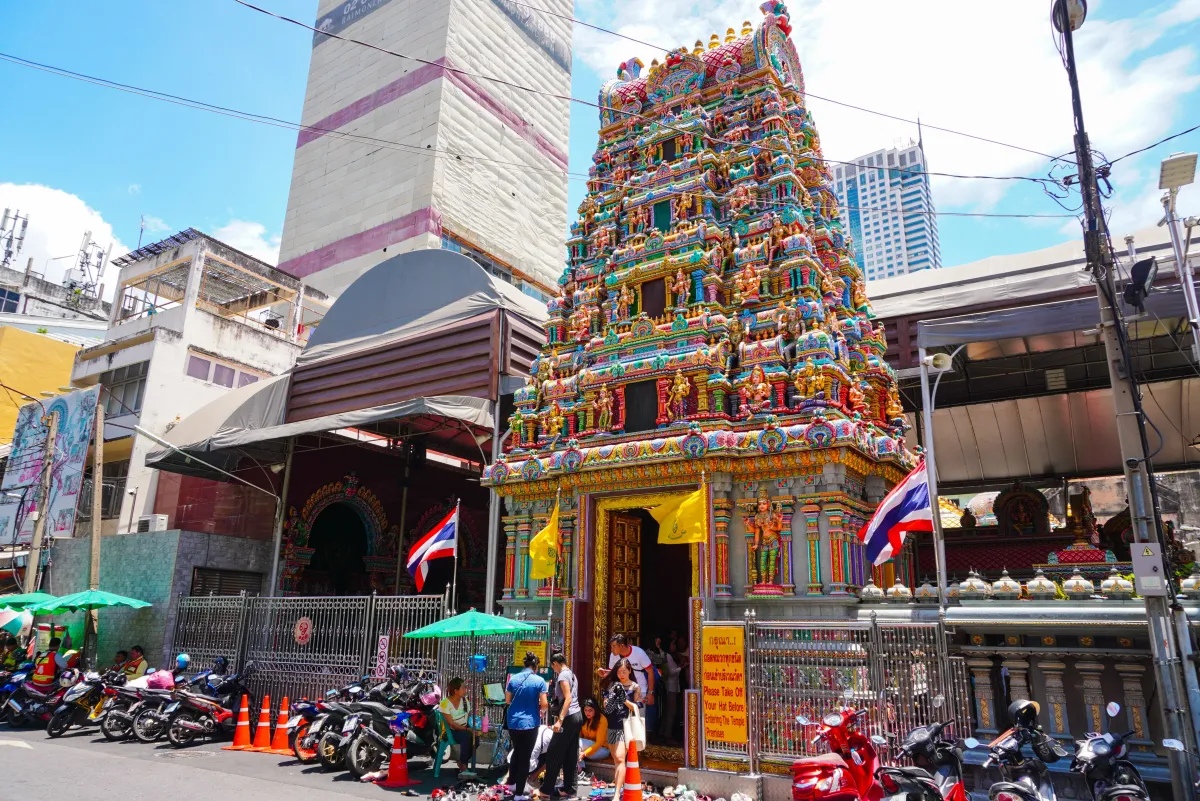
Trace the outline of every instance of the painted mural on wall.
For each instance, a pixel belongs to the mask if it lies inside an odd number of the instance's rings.
[[[31,402],[20,409],[13,436],[13,446],[0,490],[0,542],[9,543],[14,542],[27,544],[31,539],[34,526],[33,512],[39,504],[39,484],[43,465],[50,415],[57,415],[58,425],[51,475],[47,536],[72,536],[88,449],[92,434],[100,387],[96,386],[38,402]]]

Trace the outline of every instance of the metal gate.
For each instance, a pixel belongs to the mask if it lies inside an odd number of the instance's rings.
[[[378,661],[429,671],[438,667],[438,640],[407,640],[401,635],[443,618],[445,609],[443,596],[382,596],[255,598],[243,596],[181,598],[172,647],[172,656],[187,651],[197,667],[206,667],[218,656],[228,657],[231,670],[238,671],[252,661],[256,671],[248,683],[255,695],[270,694],[276,702],[285,695],[290,698],[315,697],[327,689],[344,685],[374,670]]]
[[[970,699],[965,662],[962,658],[946,659],[944,628],[936,623],[821,622],[797,621],[758,623],[751,616],[745,621],[706,621],[704,626],[745,626],[749,739],[744,745],[704,739],[703,760],[722,767],[745,762],[753,771],[783,772],[794,758],[823,752],[795,718],[801,713],[816,721],[838,705],[847,704],[869,708],[866,731],[903,738],[913,727],[950,719],[959,720],[963,736],[971,730]]]

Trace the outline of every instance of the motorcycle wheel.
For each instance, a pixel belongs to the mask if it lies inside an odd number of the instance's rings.
[[[69,729],[73,722],[75,710],[73,706],[65,709],[56,711],[51,717],[47,724],[46,729],[47,735],[51,738],[61,737]]]
[[[100,728],[101,732],[106,739],[110,741],[120,741],[128,738],[131,734],[132,726],[129,721],[107,713],[100,724]],[[127,711],[123,706],[118,711]],[[117,711],[116,709],[109,711]]]
[[[24,728],[32,725],[33,721],[25,711],[19,712],[13,712],[10,709],[8,719],[9,726],[13,728]]]
[[[7,703],[12,694],[11,692],[0,692],[0,723],[7,723],[10,716],[10,710]]]
[[[184,721],[194,722],[197,718],[192,711],[181,711],[174,716],[167,728],[167,739],[172,746],[178,748],[187,746],[193,743],[198,733],[179,724]]]
[[[152,708],[143,708],[134,718],[132,722],[132,732],[136,739],[144,743],[152,743],[161,738],[165,731],[165,725],[154,716],[159,711]]]
[[[382,762],[382,754],[375,744],[368,735],[361,735],[348,745],[345,760],[350,773],[359,779],[368,773],[378,770]]]
[[[342,760],[339,750],[340,734],[331,731],[324,733],[318,743],[316,751],[316,758],[325,770],[338,770],[343,769]]]
[[[317,750],[314,748],[306,748],[302,747],[301,743],[308,734],[310,725],[306,720],[290,730],[288,734],[290,747],[297,760],[303,764],[311,764],[317,757]]]

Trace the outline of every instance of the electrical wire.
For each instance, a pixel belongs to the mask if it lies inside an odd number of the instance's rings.
[[[468,160],[531,172],[566,176],[568,180],[583,181],[594,181],[611,189],[632,188],[632,182],[607,181],[582,173],[574,173],[560,168],[538,167],[524,163],[501,160],[451,151],[429,145],[424,146],[382,139],[365,135],[308,125],[252,112],[240,110],[86,74],[0,52],[0,60],[92,84],[219,115],[294,131],[309,131],[352,141],[357,141],[411,154],[462,161]],[[1005,214],[973,212],[922,211],[918,213],[942,216],[994,218],[1060,218],[1074,215]],[[842,206],[845,210],[890,212],[902,212],[882,207],[858,206]]]
[[[243,0],[233,1],[255,11],[319,34],[345,42],[351,43],[395,57],[413,61],[467,77],[490,81],[510,88],[558,100],[576,103],[588,107],[640,120],[667,130],[686,135],[695,135],[694,131],[688,131],[663,122],[650,116],[611,107],[563,94],[524,85],[507,79],[475,72],[422,58],[401,53],[360,40],[322,31],[302,21],[273,12]],[[1050,179],[1027,176],[1010,176],[978,175],[910,170],[911,174],[921,174],[941,177],[976,180],[1021,181],[1043,184]],[[823,156],[810,155],[814,160],[829,164],[859,167],[865,167],[855,162],[830,159]],[[706,134],[705,138],[711,141],[735,147],[741,143]],[[760,150],[793,156],[790,151],[769,147],[760,143],[755,144]]]
[[[1053,161],[1066,161],[1074,166],[1074,162],[1066,159],[1062,156],[1055,156],[1021,146],[932,124],[906,118],[823,96],[804,90],[799,90],[798,94],[840,106],[890,119],[976,140],[1044,157]],[[669,53],[679,48],[672,48],[647,42],[577,18],[516,0],[507,0],[507,2],[561,19],[622,39],[651,48],[664,53]]]
[[[1108,166],[1114,164],[1122,160],[1147,151],[1172,140],[1193,132],[1200,130],[1200,125],[1196,125],[1180,132],[1170,135],[1151,144],[1125,154],[1117,158],[1107,162]]]

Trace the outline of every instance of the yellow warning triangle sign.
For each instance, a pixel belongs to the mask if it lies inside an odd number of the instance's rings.
[[[1154,551],[1151,547],[1147,546],[1144,548],[1143,555],[1145,557],[1151,557],[1155,555]]]

